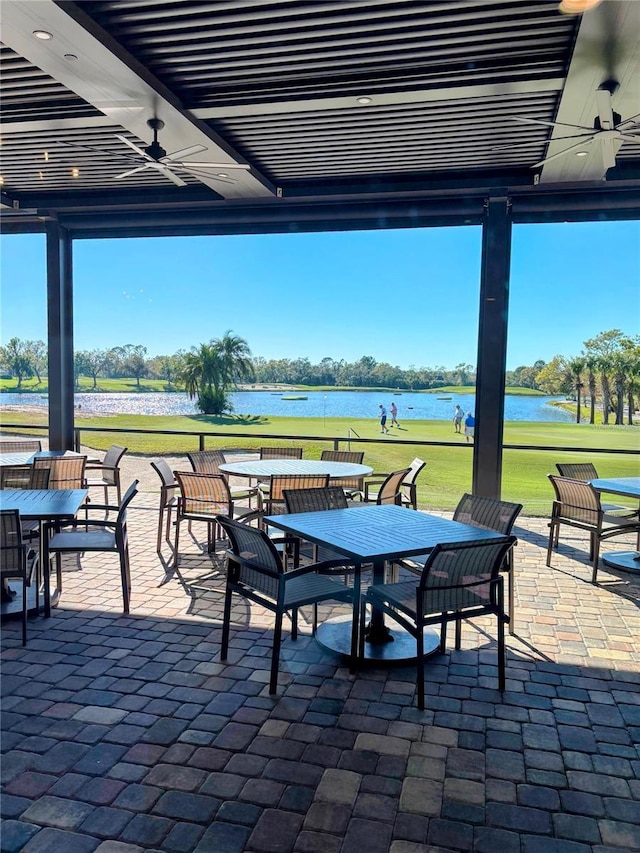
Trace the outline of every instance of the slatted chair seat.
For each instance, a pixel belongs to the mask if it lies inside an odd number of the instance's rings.
[[[601,542],[613,537],[633,533],[637,534],[638,546],[640,550],[640,519],[637,514],[627,517],[604,512],[599,494],[589,482],[552,475],[548,475],[556,496],[552,506],[546,564],[550,567],[553,548],[558,546],[559,532],[562,525],[568,526],[588,532],[590,539],[590,551],[589,556],[592,563],[592,583],[596,583]]]

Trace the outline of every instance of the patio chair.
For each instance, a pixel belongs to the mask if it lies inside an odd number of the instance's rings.
[[[516,504],[492,498],[465,493],[460,500],[453,514],[453,520],[462,523],[508,536],[511,534],[515,521],[522,509],[522,504]],[[514,634],[515,596],[515,585],[513,555],[513,549],[507,553],[502,569],[508,576],[508,597],[509,633]],[[405,558],[398,561],[394,566],[400,566],[415,574],[420,575],[428,554]],[[456,625],[456,631],[460,632],[460,621]],[[393,577],[397,580],[397,571]]]
[[[117,501],[119,505],[121,498],[120,470],[119,465],[121,460],[128,448],[113,444],[109,447],[101,463],[87,463],[85,470],[87,488],[98,487],[103,488],[104,494],[104,503],[108,504],[108,490],[111,486],[116,489]],[[100,476],[91,476],[91,472],[97,472]]]
[[[0,438],[0,453],[26,453],[31,452],[33,453],[42,451],[41,441],[37,439],[19,439],[17,440]]]
[[[221,645],[221,661],[227,661],[231,620],[232,597],[234,593],[258,604],[274,613],[275,617],[269,688],[270,695],[276,693],[279,664],[283,618],[285,613],[290,613],[292,622],[291,637],[297,639],[297,612],[299,608],[330,600],[349,602],[353,608],[352,633],[352,661],[356,656],[359,603],[359,586],[353,589],[318,573],[314,564],[286,572],[281,556],[264,531],[233,521],[225,516],[218,516],[218,522],[225,531],[230,541],[230,549],[227,553],[227,576]]]
[[[225,477],[221,475],[174,471],[179,488],[175,526],[174,559],[174,567],[178,567],[180,529],[182,521],[204,521],[207,525],[207,553],[213,553],[218,531],[218,517],[234,518],[251,512],[250,508],[239,508],[235,506]]]
[[[286,447],[262,447],[259,451],[261,460],[276,459],[288,458],[291,459],[302,459],[303,455],[303,448],[288,446]]]
[[[325,511],[348,508],[348,502],[344,490],[339,486],[322,486],[324,487],[283,489],[283,497],[287,513],[299,513]],[[313,545],[313,558],[314,562],[323,566],[319,571],[330,574],[342,574],[353,573],[354,566],[348,564],[348,557],[326,546],[320,545]]]
[[[600,478],[593,463],[556,463],[556,467],[560,476],[578,480],[589,481]],[[618,514],[623,516],[632,517],[638,514],[638,510],[633,510],[627,506],[611,503],[601,503],[601,507],[604,512]]]
[[[85,478],[86,456],[63,456],[56,457],[35,458],[33,462],[34,471],[45,469],[49,471],[49,489],[78,489],[85,488]]]
[[[413,459],[402,482],[399,492],[399,505],[411,507],[417,511],[417,496],[416,481],[418,476],[426,465],[425,461],[417,457]],[[377,494],[390,475],[374,472],[365,479],[365,487],[363,500],[367,502],[376,502]]]
[[[363,599],[360,629],[360,658],[364,655],[364,623],[367,603],[380,610],[407,630],[416,639],[417,677],[417,697],[419,710],[424,710],[424,627],[436,624],[441,624],[440,652],[444,653],[446,646],[446,626],[448,622],[491,614],[497,619],[498,685],[501,691],[505,689],[505,648],[504,625],[509,619],[504,611],[503,592],[503,580],[500,570],[506,556],[515,543],[515,536],[495,539],[437,545],[427,558],[418,583],[413,582],[371,585]],[[456,648],[460,648],[460,635],[456,630]]]
[[[628,518],[618,515],[611,515],[605,512],[601,504],[600,496],[590,483],[580,480],[548,475],[556,496],[552,508],[546,565],[550,567],[552,551],[558,544],[560,526],[564,525],[589,532],[590,546],[589,558],[592,563],[592,583],[596,584],[600,546],[601,542],[610,538],[635,532],[638,539],[638,546],[640,550],[640,520],[636,514]]]
[[[177,504],[177,493],[179,489],[179,484],[169,466],[164,459],[159,459],[151,462],[151,466],[159,476],[161,483],[160,491],[159,514],[156,551],[160,554],[162,546],[163,529],[165,525],[164,519],[166,514],[166,527],[165,538],[167,542],[170,542],[170,532],[172,512]]]
[[[118,511],[115,520],[101,519],[88,519],[89,529],[80,531],[71,521],[61,525],[47,524],[49,535],[43,562],[44,571],[49,571],[49,561],[53,554],[56,558],[57,588],[62,591],[62,563],[61,558],[63,554],[98,552],[117,553],[119,558],[123,601],[123,613],[129,613],[131,592],[130,564],[128,547],[127,518],[128,507],[137,493],[138,480],[135,480],[128,488],[119,506],[100,505],[92,504],[87,511],[101,510],[107,512],[111,510]]]
[[[22,583],[22,646],[27,644],[27,617],[28,613],[27,596],[27,588],[30,584],[34,569],[37,563],[38,555],[29,549],[27,544],[23,542],[21,529],[22,525],[18,510],[1,510],[0,515],[0,583],[4,586],[9,579],[19,579]]]
[[[12,465],[8,466],[4,466],[0,468],[0,489],[24,489],[29,488],[33,467],[30,465]]]
[[[270,478],[269,489],[268,493],[260,491],[260,507],[265,515],[274,515],[286,511],[284,490],[299,490],[324,488],[328,486],[329,479],[328,475],[283,474],[285,475],[275,475]]]
[[[246,500],[251,507],[251,499],[258,494],[258,490],[257,486],[246,485],[242,486],[232,486],[226,473],[220,470],[219,466],[227,460],[222,450],[211,450],[207,451],[201,451],[186,453],[194,472],[221,475],[227,480],[233,501]]]
[[[326,449],[321,452],[321,461],[327,461],[359,464],[363,464],[364,451],[350,451],[330,450]],[[361,499],[364,491],[364,477],[357,477],[355,478],[341,478],[334,480],[330,480],[341,487],[349,499]]]
[[[404,468],[386,475],[385,479],[374,483],[377,488],[373,489],[369,489],[369,484],[365,479],[365,489],[362,501],[350,501],[349,506],[363,506],[369,503],[375,503],[379,505],[393,504],[401,506],[403,493],[402,489],[402,485],[405,479],[410,472],[410,468]]]

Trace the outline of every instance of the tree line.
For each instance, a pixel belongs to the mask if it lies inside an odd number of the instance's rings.
[[[138,388],[143,377],[165,381],[167,390],[184,390],[197,401],[200,410],[208,414],[218,414],[230,408],[229,394],[239,382],[317,386],[392,388],[407,390],[426,390],[452,386],[475,386],[476,374],[474,365],[461,362],[451,369],[443,366],[401,368],[365,355],[353,362],[326,357],[314,365],[309,358],[269,359],[252,355],[246,340],[228,331],[221,338],[172,354],[149,357],[145,346],[129,344],[112,348],[76,351],[74,359],[74,371],[77,388],[81,377],[89,378],[95,391],[100,378],[135,378]],[[506,372],[506,387],[523,387],[551,394],[574,394],[577,406],[577,423],[581,422],[583,405],[589,405],[589,423],[595,423],[595,409],[602,404],[604,424],[614,415],[616,423],[623,423],[625,411],[631,424],[635,405],[640,396],[640,340],[614,328],[584,342],[584,350],[576,357],[557,355],[548,363],[542,360]],[[39,385],[47,372],[47,350],[45,342],[24,340],[14,337],[0,349],[0,366],[16,379],[19,391],[25,378],[35,377]]]

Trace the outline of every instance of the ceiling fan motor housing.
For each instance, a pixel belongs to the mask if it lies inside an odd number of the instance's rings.
[[[615,127],[622,122],[622,115],[612,110],[613,124],[614,128]],[[596,116],[594,119],[594,128],[597,130],[601,130],[603,129],[601,124],[600,117]]]

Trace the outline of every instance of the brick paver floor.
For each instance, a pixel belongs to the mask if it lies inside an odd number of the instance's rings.
[[[522,519],[518,527],[516,636],[508,638],[507,691],[496,690],[495,622],[488,618],[464,625],[462,647],[428,661],[426,711],[416,710],[414,667],[366,669],[353,676],[340,658],[322,650],[309,635],[309,613],[303,613],[301,637],[284,642],[278,695],[267,693],[271,616],[244,602],[236,605],[229,661],[220,663],[223,568],[218,559],[203,556],[204,529],[194,523],[193,538],[185,536],[179,574],[171,569],[168,546],[161,561],[156,554],[157,494],[144,490],[129,515],[133,587],[131,615],[122,616],[117,561],[109,555],[70,556],[65,562],[63,595],[51,618],[30,619],[28,647],[21,647],[18,622],[2,626],[2,851],[133,853],[146,849],[175,853],[415,853],[443,851],[486,851],[490,853],[601,853],[640,850],[640,578],[601,569],[598,586],[591,585],[585,537],[565,531],[552,568],[545,567],[546,523],[541,519]],[[604,551],[619,549],[620,541],[606,544]]]

